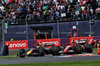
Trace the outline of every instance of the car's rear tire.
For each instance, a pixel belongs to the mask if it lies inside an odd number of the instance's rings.
[[[92,53],[93,51],[93,46],[90,44],[86,44],[85,49],[86,52],[88,53]]]
[[[39,47],[38,51],[39,49],[39,56],[44,56],[45,54],[44,48],[43,47]]]
[[[76,45],[75,50],[75,51],[77,54],[81,54],[82,52],[82,50],[81,45]]]
[[[60,46],[52,46],[50,50],[51,50],[51,54],[54,55],[60,55],[59,51],[61,50]]]
[[[20,49],[19,54],[20,58],[24,58],[25,56],[25,49]]]

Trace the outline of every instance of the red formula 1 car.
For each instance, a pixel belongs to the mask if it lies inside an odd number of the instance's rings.
[[[86,51],[88,53],[92,53],[93,51],[93,49],[92,44],[88,43],[88,39],[81,39],[83,40],[73,41],[72,43],[65,47],[64,51],[61,53],[65,53],[63,54],[68,53],[76,53],[81,54],[83,52],[81,51]],[[60,50],[60,52],[61,52],[61,51]]]

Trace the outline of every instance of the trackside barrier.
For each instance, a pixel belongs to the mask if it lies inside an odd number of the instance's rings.
[[[5,44],[6,46],[7,44],[10,50],[19,49],[28,49],[28,40],[22,40],[18,41],[6,41]]]
[[[4,48],[3,53],[0,55],[6,56],[4,55],[9,55],[9,50],[8,45],[5,45]]]
[[[36,45],[39,41],[42,45],[42,43],[53,43],[57,46],[67,46],[69,43],[69,38],[58,38],[56,39],[44,39],[32,40],[28,40],[28,47],[31,48],[34,46],[32,45]]]
[[[99,44],[97,44],[97,48],[98,54],[100,54],[99,49]]]
[[[40,41],[43,45],[44,43],[54,43],[56,46],[67,46],[68,44],[70,44],[73,38],[75,40],[77,41],[78,39],[89,39],[90,41],[92,41],[92,39],[97,39],[98,38],[100,39],[100,36],[98,37],[95,36],[95,38],[94,37],[72,37],[72,38],[54,38],[54,39],[38,39],[38,40],[34,40],[33,38],[32,40],[20,40],[20,41],[5,41],[5,45],[8,45],[9,48],[10,50],[13,50],[13,49],[21,49],[21,48],[25,48],[26,50],[27,48],[31,48],[35,45]],[[98,48],[98,54],[100,54],[100,52],[99,52],[99,48]],[[2,42],[0,42],[0,45],[2,45]],[[34,34],[35,35],[35,34]],[[99,46],[98,46],[99,47]]]
[[[94,38],[94,36],[90,36],[92,37],[72,37],[68,39],[70,39],[70,43],[72,43],[73,39],[75,41],[78,41],[80,39],[88,39],[88,42],[92,42]]]
[[[33,48],[33,46],[37,44],[37,40],[28,40],[28,48]]]
[[[40,42],[42,44],[49,44],[54,43],[54,46],[61,46],[61,39],[60,38],[57,38],[53,39],[39,39],[38,38],[37,43]]]
[[[9,52],[8,45],[4,45],[4,49],[2,50],[3,45],[0,45],[0,56],[10,55],[9,54]]]

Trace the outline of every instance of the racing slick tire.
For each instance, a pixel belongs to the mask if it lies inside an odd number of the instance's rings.
[[[81,54],[82,52],[82,50],[81,45],[76,45],[75,50],[77,54]]]
[[[86,52],[88,53],[92,53],[93,51],[93,46],[90,44],[86,44],[85,49]]]
[[[52,46],[50,50],[52,55],[60,55],[59,51],[61,50],[60,46]]]
[[[43,47],[39,47],[38,51],[39,49],[39,56],[44,56],[45,54],[44,48]]]
[[[25,49],[20,49],[19,54],[20,58],[24,58],[25,56]]]

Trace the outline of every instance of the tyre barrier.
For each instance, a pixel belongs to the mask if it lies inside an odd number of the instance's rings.
[[[26,57],[25,56],[25,49],[20,49],[19,53],[19,57],[22,58]]]

